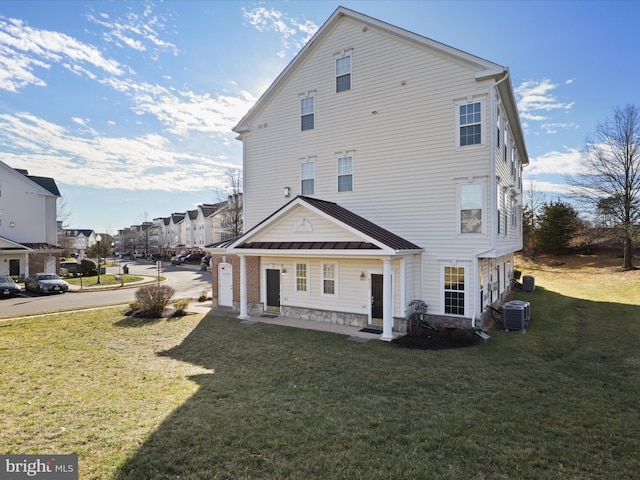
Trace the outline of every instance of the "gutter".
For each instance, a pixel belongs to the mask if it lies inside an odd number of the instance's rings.
[[[473,266],[475,274],[475,292],[479,293],[480,276],[479,267],[479,257],[495,250],[496,246],[497,232],[495,227],[497,218],[497,207],[498,203],[496,169],[496,130],[494,126],[493,120],[495,120],[496,110],[496,97],[498,86],[503,82],[509,79],[509,71],[505,68],[503,71],[503,77],[494,83],[492,87],[491,106],[492,110],[491,115],[486,116],[492,120],[490,124],[491,134],[491,166],[490,185],[491,191],[489,195],[493,222],[491,222],[490,248],[486,250],[474,253],[473,260]],[[479,302],[475,300],[472,313],[472,327],[476,327],[476,320],[480,312],[477,311]]]

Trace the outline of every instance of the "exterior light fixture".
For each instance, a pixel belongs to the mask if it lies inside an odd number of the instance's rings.
[[[288,198],[290,195],[290,187],[284,187],[284,197]]]

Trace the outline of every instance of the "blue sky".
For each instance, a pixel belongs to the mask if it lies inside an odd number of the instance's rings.
[[[18,1],[0,1],[0,160],[15,168],[27,168],[30,174],[54,177],[65,199],[69,228],[88,228],[115,234],[120,228],[220,200],[218,190],[225,189],[225,170],[241,167],[241,146],[231,129],[339,4],[510,68],[531,161],[524,178],[535,178],[536,188],[555,198],[564,193],[563,175],[575,173],[586,136],[618,106],[639,102],[636,28],[640,2],[532,2],[344,1],[340,3],[325,1],[248,2],[240,1]]]

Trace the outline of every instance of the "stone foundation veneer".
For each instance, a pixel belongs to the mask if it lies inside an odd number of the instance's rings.
[[[297,307],[281,306],[281,310],[280,315],[288,317],[299,318],[305,320],[312,321],[363,328],[367,326],[368,319],[367,315],[311,309]]]

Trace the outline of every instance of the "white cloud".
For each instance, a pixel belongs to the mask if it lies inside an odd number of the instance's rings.
[[[50,176],[62,183],[100,188],[114,188],[136,190],[196,191],[203,190],[203,178],[207,178],[207,188],[223,187],[224,170],[232,164],[224,155],[212,156],[177,151],[167,138],[157,134],[148,134],[129,138],[92,135],[87,139],[68,129],[26,113],[13,114],[0,114],[0,144],[6,150],[2,160],[16,168],[28,168],[43,176]]]
[[[146,52],[150,54],[151,58],[158,59],[160,51],[168,51],[174,54],[179,53],[176,45],[161,38],[161,33],[165,27],[165,19],[153,13],[151,4],[147,3],[142,13],[137,13],[130,7],[125,15],[112,19],[108,14],[103,12],[96,15],[87,15],[88,20],[104,29],[102,35],[104,40],[121,48],[129,48],[141,52]]]
[[[316,24],[309,20],[299,21],[289,17],[284,13],[273,9],[269,10],[263,7],[258,7],[250,10],[243,9],[243,14],[245,19],[260,32],[274,32],[280,35],[280,40],[283,48],[278,54],[279,57],[284,57],[289,50],[293,49],[298,50],[302,48],[319,28]]]
[[[552,92],[559,86],[553,83],[548,79],[544,79],[540,81],[529,80],[522,83],[514,89],[518,100],[518,108],[522,117],[527,120],[534,121],[540,121],[548,119],[549,112],[556,110],[569,110],[573,107],[574,102],[560,102]]]
[[[546,181],[540,181],[536,179],[526,180],[526,178],[523,182],[523,190],[525,193],[531,190],[532,184],[534,192],[539,192],[547,194],[559,195],[560,196],[567,195],[571,193],[571,187],[567,184],[561,183],[557,183]]]
[[[95,75],[88,68],[96,68],[110,75],[121,75],[123,70],[120,64],[112,59],[105,58],[95,46],[85,44],[65,34],[31,27],[20,20],[0,17],[0,75],[0,88],[15,92],[29,85],[45,86],[46,82],[35,73],[37,69],[49,69],[54,64],[59,64],[78,74],[82,74],[95,79]]]
[[[546,174],[571,175],[580,173],[581,169],[581,152],[574,148],[567,148],[565,152],[552,151],[537,157],[530,158],[530,163],[524,170],[525,176],[528,177]]]

